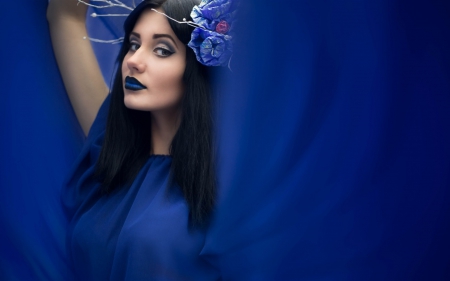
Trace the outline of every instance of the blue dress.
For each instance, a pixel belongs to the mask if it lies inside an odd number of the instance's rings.
[[[119,189],[108,195],[102,195],[99,189],[100,183],[92,177],[103,140],[109,101],[109,96],[102,106],[92,127],[83,150],[76,163],[69,181],[63,192],[63,202],[70,221],[67,244],[77,278],[84,280],[215,280],[219,278],[218,273],[199,255],[204,244],[205,236],[204,230],[188,228],[188,206],[179,187],[175,186],[169,187],[170,168],[172,160],[171,156],[157,155],[150,156],[130,187]]]

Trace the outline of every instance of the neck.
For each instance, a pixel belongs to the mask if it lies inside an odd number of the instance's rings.
[[[170,113],[152,112],[151,127],[151,133],[152,149],[151,154],[155,154],[170,155],[170,147],[173,139],[179,127],[180,123],[180,116],[179,111]]]

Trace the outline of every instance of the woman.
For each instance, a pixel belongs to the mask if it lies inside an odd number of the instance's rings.
[[[90,44],[82,39],[86,34],[85,19],[86,7],[73,0],[59,1],[51,0],[47,15],[49,21],[55,53],[66,88],[81,126],[88,135],[84,149],[77,162],[63,194],[63,201],[71,223],[67,243],[78,279],[113,280],[213,280],[218,278],[218,273],[199,257],[204,241],[204,230],[213,207],[215,188],[215,178],[213,165],[210,93],[208,68],[197,61],[195,51],[186,46],[191,38],[193,27],[167,20],[188,18],[194,6],[199,3],[193,0],[155,0],[143,2],[136,7],[124,23],[125,39],[117,60],[118,66],[110,96],[104,83]]]

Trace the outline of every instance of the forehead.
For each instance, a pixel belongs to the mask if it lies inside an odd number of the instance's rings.
[[[147,9],[142,12],[133,28],[133,32],[139,33],[141,36],[157,34],[163,33],[172,35],[175,39],[176,37],[169,23],[167,18],[163,15],[157,13],[149,9]],[[159,12],[165,12],[161,9],[157,9]]]

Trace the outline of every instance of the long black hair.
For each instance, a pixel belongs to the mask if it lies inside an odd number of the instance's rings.
[[[214,206],[215,190],[216,183],[213,156],[213,142],[210,76],[208,68],[197,61],[193,51],[187,46],[186,51],[186,67],[183,78],[185,89],[181,102],[182,112],[181,123],[171,143],[170,152],[172,157],[171,172],[171,187],[175,182],[179,185],[190,208],[190,225],[201,226],[206,224]],[[128,109],[124,104],[124,97],[121,68],[123,60],[129,49],[129,36],[136,22],[143,11],[150,8],[162,8],[167,15],[178,20],[183,19],[192,20],[189,15],[194,5],[198,5],[200,1],[190,0],[151,0],[140,3],[126,20],[124,25],[125,33],[125,38],[118,57],[116,74],[111,92],[111,101],[108,116],[104,142],[96,167],[96,175],[100,177],[103,191],[109,193],[118,188],[124,188],[131,183],[147,160],[151,149],[151,133],[150,112]],[[179,40],[185,44],[189,42],[193,28],[185,24],[179,24],[169,20],[170,25]]]

